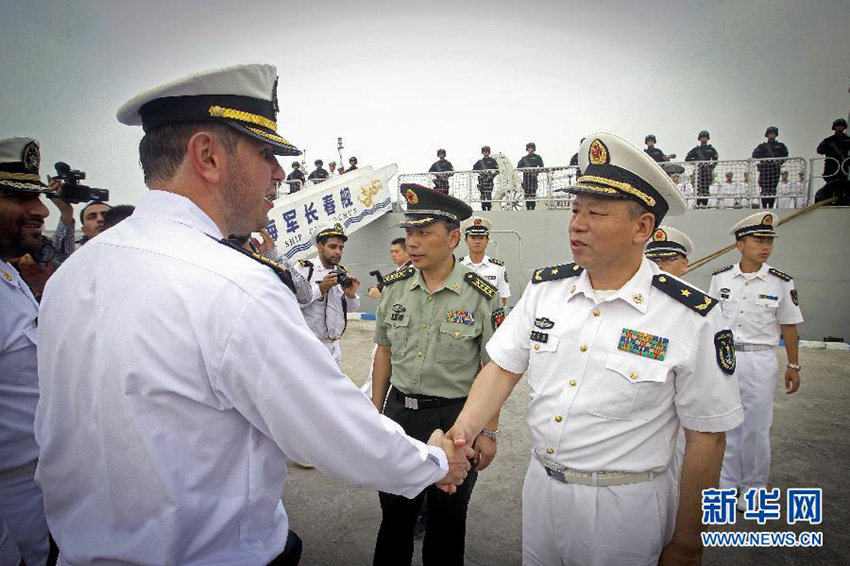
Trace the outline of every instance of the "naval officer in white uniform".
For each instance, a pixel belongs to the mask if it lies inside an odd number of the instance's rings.
[[[460,259],[460,263],[483,277],[492,285],[498,289],[501,300],[501,306],[505,306],[511,293],[505,264],[500,260],[489,257],[486,253],[486,249],[489,243],[489,234],[492,224],[490,220],[479,216],[474,216],[464,222],[462,227],[469,254]]]
[[[39,395],[37,364],[37,331],[39,305],[27,284],[8,261],[41,248],[44,220],[50,213],[39,195],[55,193],[39,180],[40,146],[33,138],[15,137],[0,139],[0,565],[17,565],[22,559],[29,565],[44,565],[48,558],[48,528],[44,513],[42,494],[34,479],[39,452],[34,433],[34,421]]]
[[[746,509],[744,496],[749,489],[767,487],[771,458],[770,433],[773,417],[773,404],[778,372],[776,350],[781,335],[784,339],[788,362],[783,375],[787,394],[795,393],[800,386],[797,324],[803,322],[796,287],[791,276],[766,264],[774,247],[776,214],[761,212],[746,217],[733,226],[729,233],[736,238],[736,246],[742,256],[740,262],[714,271],[709,292],[720,299],[722,315],[734,334],[738,363],[738,378],[744,411],[744,423],[727,434],[727,443],[721,478],[721,487],[738,487],[738,508]]]
[[[532,393],[528,416],[534,446],[523,490],[523,563],[529,565],[656,565],[700,560],[701,490],[717,485],[724,445],[724,432],[741,423],[742,411],[735,376],[735,350],[714,299],[667,273],[643,256],[644,246],[666,213],[681,215],[686,204],[670,179],[648,155],[615,135],[601,133],[586,137],[579,153],[582,176],[571,190],[576,193],[569,230],[574,263],[537,269],[519,302],[486,346],[492,360],[475,380],[467,404],[449,434],[460,445],[473,441],[525,373]],[[674,478],[668,468],[680,422],[686,429],[686,448],[677,510]]]
[[[280,500],[285,484],[287,458],[310,462],[323,472],[371,487],[412,497],[435,481],[462,481],[473,450],[447,457],[443,450],[411,439],[377,411],[340,370],[304,322],[291,288],[288,272],[265,258],[229,244],[225,237],[243,238],[265,225],[277,183],[285,177],[275,155],[294,155],[300,152],[276,132],[276,69],[269,65],[243,65],[194,75],[145,92],[118,109],[119,121],[145,128],[139,155],[150,190],[130,217],[74,253],[46,286],[39,325],[39,375],[42,390],[34,427],[42,453],[35,477],[43,489],[47,518],[61,551],[60,563],[209,564],[248,565],[297,564],[301,549]]]

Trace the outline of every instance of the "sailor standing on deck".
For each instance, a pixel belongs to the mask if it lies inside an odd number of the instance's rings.
[[[483,277],[492,285],[498,289],[501,300],[501,306],[505,306],[510,295],[510,288],[506,268],[503,261],[489,257],[485,252],[489,242],[489,234],[492,224],[490,220],[479,216],[474,216],[464,222],[462,227],[465,237],[465,242],[469,251],[468,255],[461,258],[460,263]]]
[[[449,435],[461,446],[475,438],[489,417],[499,409],[523,374],[527,375],[532,396],[528,414],[534,448],[523,490],[523,561],[525,565],[653,564],[681,564],[700,560],[701,490],[717,485],[723,453],[724,432],[738,425],[742,419],[732,339],[711,297],[663,271],[643,256],[644,247],[665,214],[682,215],[686,204],[667,174],[650,156],[615,135],[601,133],[588,136],[579,153],[582,176],[570,192],[576,192],[569,229],[571,250],[576,263],[537,269],[523,296],[490,341],[487,350],[492,360],[476,378],[466,405]],[[686,428],[686,447],[677,513],[674,478],[668,467],[680,422]]]
[[[692,253],[694,248],[692,240],[682,231],[670,226],[661,225],[654,232],[644,251],[646,258],[654,262],[664,271],[681,278],[686,272],[689,262],[688,256]]]
[[[795,393],[800,386],[797,324],[803,322],[796,289],[792,277],[766,264],[774,248],[776,214],[770,213],[756,213],[745,218],[730,229],[742,258],[740,262],[715,271],[711,282],[710,295],[720,298],[723,317],[734,335],[738,361],[737,373],[744,413],[744,423],[727,433],[727,442],[721,477],[721,487],[735,487],[739,490],[738,508],[746,509],[744,497],[749,489],[767,487],[771,456],[770,445],[770,430],[773,418],[773,405],[778,369],[775,349],[779,344],[780,334],[784,339],[788,361],[784,375],[786,394]]]
[[[337,364],[341,366],[341,349],[339,341],[347,326],[347,312],[359,310],[360,300],[356,292],[360,284],[359,280],[349,275],[347,269],[340,264],[347,239],[342,224],[338,223],[317,228],[314,237],[318,252],[317,261],[300,260],[291,268],[312,283],[313,301],[307,304],[301,304],[301,309],[308,326],[332,354]]]

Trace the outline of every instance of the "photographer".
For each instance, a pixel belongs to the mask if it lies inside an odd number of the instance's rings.
[[[356,292],[361,282],[350,275],[340,263],[347,238],[341,224],[316,228],[315,237],[318,256],[316,265],[312,261],[302,260],[293,265],[292,269],[311,282],[313,289],[313,300],[309,303],[300,305],[303,314],[308,326],[332,354],[337,364],[341,366],[341,351],[339,340],[346,328],[347,311],[359,309],[360,301]]]
[[[104,213],[113,207],[106,203],[109,198],[108,190],[93,188],[79,183],[87,177],[84,172],[72,169],[67,163],[59,162],[54,165],[58,175],[49,179],[49,187],[56,193],[50,199],[60,212],[60,219],[51,242],[56,252],[54,260],[56,264],[61,264],[80,246],[84,244],[104,230]],[[80,212],[80,220],[83,237],[75,242],[75,222],[73,214],[73,204],[83,203],[87,203]]]
[[[396,270],[394,272],[404,269],[410,265],[410,260],[406,248],[405,238],[401,237],[393,240],[390,247],[390,255],[393,262],[396,266]],[[368,291],[369,296],[375,299],[379,299],[381,295],[381,290],[376,286],[371,286]]]

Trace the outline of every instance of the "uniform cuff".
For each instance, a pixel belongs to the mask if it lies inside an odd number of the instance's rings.
[[[711,433],[730,431],[740,425],[743,421],[743,408],[739,406],[726,414],[707,417],[701,417],[679,414],[679,420],[683,427],[693,431]]]
[[[486,348],[486,351],[490,358],[490,360],[506,371],[517,374],[522,374],[528,369],[528,361],[518,361],[512,359],[502,352],[494,348],[491,350],[489,343]]]

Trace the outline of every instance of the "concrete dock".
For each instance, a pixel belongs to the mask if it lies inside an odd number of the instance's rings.
[[[786,396],[782,382],[777,387],[772,443],[771,487],[782,488],[782,519],[761,527],[738,514],[737,523],[723,530],[746,531],[823,532],[822,548],[740,548],[706,549],[702,563],[706,565],[850,565],[850,467],[850,352],[800,349],[802,387],[797,394]],[[381,516],[377,493],[340,480],[328,478],[316,470],[307,470],[291,465],[283,501],[294,529],[305,543],[301,565],[370,565]],[[492,465],[480,475],[470,502],[466,542],[466,564],[488,566],[515,565],[521,564],[521,489],[530,454],[530,434],[524,418],[528,403],[528,387],[523,379],[502,410],[500,450]],[[369,370],[374,322],[351,320],[342,341],[344,371],[358,387],[364,383]],[[798,524],[790,526],[785,523],[785,490],[790,487],[819,487],[823,489],[823,522],[819,525]],[[421,538],[416,544],[413,564],[421,564]],[[785,364],[784,349],[777,350],[781,367]]]

